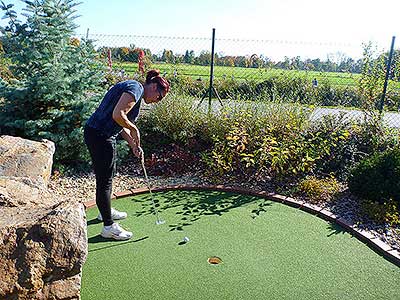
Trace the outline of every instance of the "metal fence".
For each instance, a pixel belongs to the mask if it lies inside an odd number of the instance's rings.
[[[266,40],[215,39],[214,33],[208,38],[168,37],[158,36],[97,35],[89,33],[78,38],[92,40],[97,50],[114,75],[118,77],[139,77],[144,70],[152,68],[158,69],[172,82],[174,90],[202,99],[220,98],[222,101],[242,99],[249,100],[282,100],[323,107],[318,114],[348,113],[349,117],[358,118],[366,108],[372,110],[383,110],[385,124],[394,127],[400,127],[400,120],[397,112],[400,105],[399,58],[399,51],[394,50],[392,62],[386,74],[390,49],[390,40],[387,49],[373,50],[373,45],[356,45],[347,43],[313,42]],[[366,69],[367,62],[371,64],[370,69]],[[385,90],[385,74],[388,78]],[[366,100],[366,95],[370,95],[372,99]],[[344,108],[353,108],[350,112]]]

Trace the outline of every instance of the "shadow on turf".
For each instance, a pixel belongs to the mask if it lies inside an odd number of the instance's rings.
[[[91,250],[88,251],[88,253],[106,249],[124,245],[132,243],[140,242],[149,238],[148,236],[143,237],[135,240],[121,241],[112,240],[104,238],[100,235],[98,235],[88,239],[88,243],[92,244],[108,242],[113,242],[111,243],[113,244]]]
[[[93,219],[88,221],[87,220],[87,224],[88,226],[98,224],[102,222],[103,221],[101,221],[96,218]]]
[[[328,230],[331,232],[326,236],[331,237],[332,235],[345,234],[347,231],[339,225],[334,223],[329,223],[328,228]]]
[[[250,204],[257,204],[256,208],[253,205],[249,211],[249,216],[254,219],[267,211],[268,206],[272,205],[271,201],[259,197],[218,191],[175,191],[171,192],[162,192],[163,205],[161,205],[156,193],[154,193],[154,200],[156,208],[160,213],[169,209],[176,208],[180,209],[175,213],[181,216],[180,221],[176,224],[169,225],[171,231],[183,231],[185,226],[189,226],[204,216],[211,215],[216,215],[220,216],[228,212],[233,209]],[[151,199],[151,194],[143,195],[140,200],[132,199],[132,201],[139,201],[142,205],[142,210],[137,212],[136,215],[138,217],[151,214],[155,214]]]

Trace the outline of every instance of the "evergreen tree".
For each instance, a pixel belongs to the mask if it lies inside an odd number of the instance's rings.
[[[2,79],[6,81],[9,81],[12,77],[12,75],[9,69],[10,61],[10,60],[5,58],[5,56],[3,46],[2,38],[0,36],[0,80]]]
[[[12,4],[8,5],[1,1],[1,9],[5,12],[5,16],[9,21],[7,26],[0,27],[5,55],[13,64],[9,67],[14,79],[7,82],[0,78],[0,98],[4,97],[4,101],[0,103],[0,134],[9,134],[34,139],[46,138],[56,143],[55,161],[67,162],[82,158],[86,152],[83,141],[82,126],[99,101],[99,97],[104,93],[101,87],[103,68],[101,64],[96,58],[96,52],[91,41],[81,40],[72,37],[76,27],[74,23],[76,3],[72,0],[22,0],[26,5],[25,24],[18,20],[16,12],[12,10]]]

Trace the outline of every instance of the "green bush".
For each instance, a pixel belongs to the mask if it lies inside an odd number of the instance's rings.
[[[152,131],[161,133],[168,137],[173,141],[180,144],[187,144],[189,140],[196,136],[200,120],[199,119],[200,114],[193,106],[193,101],[183,99],[179,102],[177,95],[171,94],[159,104],[152,108],[152,113],[144,116],[147,120],[140,121],[143,123],[146,122],[152,124]]]
[[[278,102],[232,101],[222,107],[213,108],[210,113],[202,106],[198,107],[191,98],[178,95],[173,92],[164,100],[139,119],[139,127],[142,133],[144,147],[151,152],[173,143],[187,150],[201,152],[202,160],[205,164],[207,173],[210,177],[231,176],[266,178],[272,177],[282,182],[290,180],[294,183],[308,175],[323,177],[328,173],[345,182],[352,166],[366,156],[387,148],[393,148],[398,142],[398,132],[386,129],[373,120],[368,120],[358,123],[346,119],[344,115],[327,116],[315,122],[309,122],[311,109],[298,104]]]
[[[198,79],[194,79],[190,76],[182,77],[169,76],[167,78],[171,85],[171,89],[175,94],[192,96],[197,98],[201,98],[207,90],[209,83],[207,80]]]
[[[362,155],[359,151],[360,146],[359,145],[360,140],[356,125],[345,118],[345,114],[341,115],[327,115],[317,121],[313,122],[307,130],[307,135],[317,135],[325,149],[321,159],[316,162],[316,171],[321,174],[333,174],[337,179],[344,180],[347,178],[349,170],[348,170],[354,163],[360,159]]]
[[[307,124],[308,112],[297,105],[287,105],[280,103],[271,103],[267,105],[250,105],[227,109],[222,115],[221,124],[225,124],[220,135],[214,135],[212,148],[202,156],[208,168],[208,172],[217,176],[225,175],[236,176],[270,175],[280,177],[291,176],[310,171],[316,158],[314,156],[317,144],[306,143],[302,134],[303,127]]]
[[[212,177],[230,174],[238,174],[243,175],[249,172],[248,169],[254,166],[254,162],[251,152],[252,145],[249,144],[250,140],[249,139],[251,129],[248,125],[249,113],[244,111],[242,113],[234,116],[226,114],[221,118],[221,124],[229,124],[229,127],[224,128],[221,132],[222,136],[214,135],[213,138],[213,145],[209,152],[203,153],[202,158],[208,167],[207,173]]]
[[[377,153],[361,161],[352,170],[348,182],[349,188],[352,193],[363,199],[374,201],[380,203],[384,203],[391,199],[400,204],[400,148],[394,148],[381,153]]]
[[[363,213],[371,219],[376,222],[380,224],[387,224],[393,226],[400,225],[400,206],[398,202],[397,203],[391,199],[382,203],[369,200],[365,200],[361,201],[361,208]]]
[[[297,187],[297,193],[309,199],[310,201],[315,203],[331,201],[340,191],[340,185],[336,178],[332,177],[323,178],[321,179],[314,176],[310,176],[301,180]]]
[[[224,107],[218,112],[209,113],[204,105],[197,107],[197,103],[190,97],[179,95],[173,90],[163,101],[152,107],[150,111],[143,113],[139,119],[138,124],[142,134],[143,141],[148,149],[173,143],[186,147],[197,149],[199,151],[203,150],[213,143],[215,138],[223,136],[227,130],[228,124],[223,116],[229,114],[233,110],[228,106]]]
[[[138,127],[140,131],[141,137],[141,143],[145,154],[153,153],[158,151],[168,145],[175,141],[165,133],[162,128],[158,127],[156,123],[157,122],[157,118],[153,112],[148,112],[144,113],[142,112],[138,120]]]

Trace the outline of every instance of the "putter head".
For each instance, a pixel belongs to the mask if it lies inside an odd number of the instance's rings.
[[[157,219],[155,223],[157,224],[155,225],[161,225],[165,223],[165,220]]]

